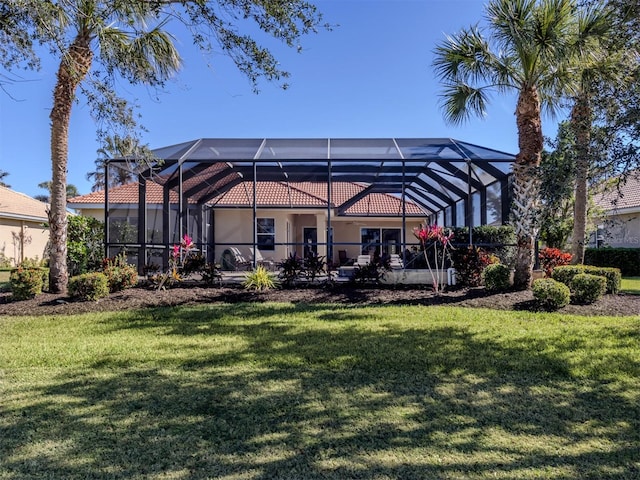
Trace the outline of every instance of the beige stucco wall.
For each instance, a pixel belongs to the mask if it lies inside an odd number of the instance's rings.
[[[92,217],[100,221],[104,222],[104,210],[103,208],[97,209],[90,209],[86,208],[88,209],[77,209],[78,213],[84,216],[88,217]]]
[[[0,251],[16,265],[24,258],[33,259],[37,257],[39,259],[45,258],[46,254],[46,249],[49,239],[49,232],[47,228],[43,227],[41,222],[24,221],[15,219],[0,218]],[[23,232],[24,241],[21,241],[21,232]]]
[[[635,248],[640,248],[640,212],[624,214],[614,215],[608,217],[600,224],[604,226],[605,233],[603,238],[606,246],[614,247]]]
[[[304,251],[303,234],[305,228],[317,228],[318,242],[318,251],[320,255],[326,256],[326,248],[321,244],[326,242],[327,215],[325,210],[259,210],[258,217],[275,218],[276,243],[288,243],[297,245],[276,245],[274,251],[262,251],[263,257],[272,259],[277,262],[285,258],[294,251],[301,257]],[[239,247],[247,259],[251,258],[247,247],[239,244],[252,242],[253,231],[252,226],[252,210],[216,210],[214,223],[216,242],[222,244],[217,247],[215,257],[218,261],[224,249],[231,246]],[[402,228],[402,219],[376,218],[354,218],[332,217],[334,248],[332,261],[338,263],[338,250],[346,250],[348,258],[356,258],[360,253],[361,249],[359,244],[361,236],[361,229],[366,227],[375,228]],[[416,242],[411,229],[420,224],[420,219],[407,219],[406,224],[405,237],[408,244]],[[340,245],[341,242],[356,243],[358,245]]]
[[[275,250],[261,250],[263,258],[279,262],[295,251],[301,257],[304,251],[304,240],[303,233],[305,228],[317,228],[318,251],[320,255],[326,256],[326,241],[327,213],[326,209],[260,209],[257,214],[259,218],[275,218]],[[213,216],[213,226],[217,245],[214,256],[215,261],[219,262],[225,249],[232,247],[239,248],[247,260],[252,260],[249,246],[253,241],[253,229],[252,225],[253,213],[251,209],[217,209]],[[334,247],[332,262],[338,263],[339,250],[347,250],[347,258],[356,258],[361,252],[360,241],[362,228],[402,228],[402,219],[380,218],[371,217],[363,218],[330,217],[332,222]],[[405,237],[407,244],[417,243],[411,230],[425,220],[409,218],[406,221]],[[84,209],[81,214],[104,220],[103,209]],[[148,220],[150,229],[153,222],[151,212]],[[136,213],[132,208],[128,213],[134,217]],[[356,244],[352,245],[341,245],[342,242]]]

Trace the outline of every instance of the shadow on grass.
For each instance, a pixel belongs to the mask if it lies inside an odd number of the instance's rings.
[[[18,412],[2,406],[0,428],[0,473],[12,478],[85,478],[110,479],[152,478],[205,479],[212,478],[295,479],[398,478],[490,478],[496,473],[504,478],[550,477],[575,478],[638,478],[639,387],[603,377],[574,378],[565,359],[570,350],[580,348],[579,343],[557,344],[550,354],[548,342],[530,336],[509,345],[480,337],[462,327],[434,326],[427,329],[404,328],[398,323],[380,323],[374,331],[352,321],[367,317],[367,310],[312,306],[242,305],[233,306],[237,319],[264,318],[259,322],[225,320],[224,306],[205,309],[157,309],[144,312],[138,321],[121,322],[114,316],[113,329],[167,327],[165,335],[243,338],[237,349],[200,352],[195,359],[186,354],[178,362],[123,367],[117,358],[103,360],[82,371],[66,372],[36,391],[32,405]],[[294,324],[276,321],[295,311],[344,323],[337,328],[299,328]],[[633,359],[620,358],[620,363],[639,370]]]

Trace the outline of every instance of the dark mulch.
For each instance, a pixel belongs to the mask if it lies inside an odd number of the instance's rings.
[[[105,311],[118,311],[151,307],[216,303],[258,302],[337,303],[349,305],[446,305],[468,307],[482,307],[504,310],[538,310],[531,291],[524,291],[493,294],[482,288],[460,289],[436,295],[430,290],[418,288],[360,288],[350,285],[340,285],[333,288],[305,288],[274,290],[263,292],[247,291],[238,286],[209,288],[186,283],[177,287],[162,291],[139,287],[112,294],[107,298],[94,302],[84,302],[74,301],[63,295],[44,293],[31,300],[21,301],[12,301],[10,292],[0,292],[0,315],[61,315]],[[616,295],[607,295],[592,305],[569,305],[561,310],[566,313],[590,316],[597,315],[626,316],[640,315],[640,296],[620,294]]]

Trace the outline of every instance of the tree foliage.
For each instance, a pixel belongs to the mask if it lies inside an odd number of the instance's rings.
[[[53,55],[59,62],[51,112],[51,149],[52,171],[51,205],[49,217],[51,245],[51,266],[50,289],[55,292],[66,291],[68,275],[66,268],[66,241],[67,231],[66,198],[68,142],[71,111],[80,94],[89,105],[101,140],[111,135],[139,140],[140,133],[133,107],[119,95],[116,87],[122,81],[159,88],[181,68],[181,60],[176,45],[176,40],[167,30],[169,23],[178,23],[190,33],[194,44],[212,56],[219,51],[228,56],[248,79],[256,92],[259,79],[283,82],[289,75],[279,64],[271,51],[242,31],[254,24],[263,32],[291,47],[297,47],[300,38],[322,26],[322,18],[315,6],[303,0],[277,1],[249,0],[155,0],[68,0],[61,2],[34,0],[15,0],[0,4],[0,64],[9,71],[20,68],[38,69],[41,54]]]
[[[536,214],[540,184],[537,170],[540,163],[543,147],[541,109],[553,111],[561,105],[561,99],[577,87],[571,67],[581,56],[587,54],[587,46],[599,20],[598,14],[588,15],[571,0],[491,0],[486,7],[486,30],[477,26],[464,29],[436,47],[434,65],[437,74],[444,84],[442,107],[445,119],[454,124],[468,120],[473,115],[485,115],[491,93],[515,92],[518,96],[516,110],[519,149],[514,167],[514,189],[512,215],[516,230],[517,246],[514,286],[521,289],[530,286],[534,260],[534,240],[538,234]]]
[[[104,246],[104,224],[95,218],[75,215],[69,217],[67,244],[68,248],[68,269],[70,276],[73,276],[99,270],[102,266],[105,251]]]
[[[539,220],[540,228],[540,237],[548,247],[564,249],[571,234],[573,227],[574,185],[575,181],[575,139],[567,122],[562,122],[559,127],[556,139],[548,142],[553,150],[543,152],[542,160],[540,168],[541,184],[540,196],[541,204]]]

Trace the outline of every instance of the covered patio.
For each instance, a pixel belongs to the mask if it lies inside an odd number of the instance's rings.
[[[124,249],[136,259],[140,270],[153,261],[167,265],[170,247],[188,233],[208,261],[219,262],[230,247],[242,248],[254,268],[264,257],[277,262],[293,253],[303,255],[311,251],[323,256],[333,265],[339,264],[346,251],[350,257],[369,251],[398,254],[418,244],[410,233],[413,226],[427,222],[447,226],[503,225],[508,221],[510,202],[510,171],[515,158],[511,154],[447,138],[289,139],[220,139],[206,138],[153,150],[156,160],[152,167],[139,171],[137,200],[126,207],[106,189],[104,214],[108,256]],[[128,169],[136,159],[124,158],[107,161],[104,178],[109,179],[117,168]],[[123,227],[133,231],[124,236]]]

